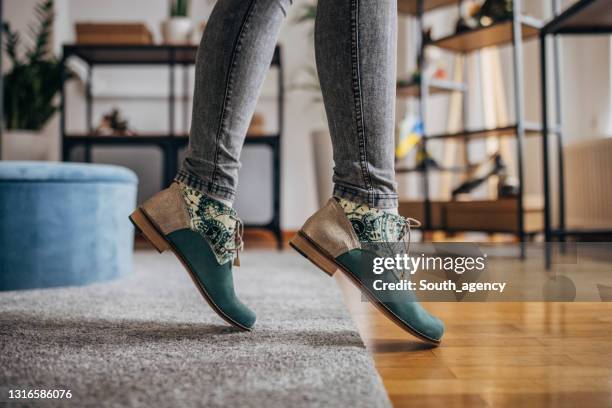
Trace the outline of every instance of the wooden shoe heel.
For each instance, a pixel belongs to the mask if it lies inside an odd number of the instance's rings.
[[[161,253],[171,248],[168,243],[149,220],[141,209],[136,209],[129,217],[131,221],[137,229],[150,244],[160,253]]]
[[[331,277],[338,269],[337,265],[326,257],[312,242],[299,231],[289,242],[292,247]]]

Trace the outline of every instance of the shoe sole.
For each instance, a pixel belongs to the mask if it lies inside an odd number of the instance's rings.
[[[331,277],[338,271],[341,271],[369,300],[377,309],[398,326],[412,335],[425,342],[436,346],[440,345],[441,341],[430,338],[422,334],[403,321],[374,296],[364,284],[347,269],[340,264],[330,255],[323,249],[310,239],[300,230],[289,242],[290,246],[324,272]]]
[[[188,263],[170,241],[166,240],[163,235],[142,209],[138,208],[128,217],[138,232],[160,253],[170,250],[178,259],[184,267],[193,282],[202,296],[214,311],[223,319],[228,323],[233,326],[244,331],[251,331],[252,329],[241,324],[235,321],[221,310],[215,303],[204,287],[199,281],[194,271],[191,270]]]

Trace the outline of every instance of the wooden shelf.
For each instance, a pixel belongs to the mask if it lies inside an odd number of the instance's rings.
[[[459,166],[452,168],[444,168],[429,166],[427,169],[428,172],[453,173],[459,173],[469,171],[471,167],[463,166]],[[419,173],[424,172],[424,169],[421,167],[398,167],[394,170],[396,174]]]
[[[511,20],[498,23],[489,26],[451,35],[434,41],[428,44],[441,48],[447,49],[453,51],[467,53],[491,46],[500,46],[511,42],[513,37],[513,23]],[[529,24],[522,22],[522,34],[524,40],[538,35],[540,29],[534,24]]]
[[[461,92],[465,91],[465,85],[462,83],[457,83],[446,80],[433,79],[428,82],[430,94],[436,94],[457,92]],[[420,83],[413,83],[408,85],[397,86],[397,97],[420,97]]]
[[[458,138],[461,139],[475,139],[491,137],[514,137],[517,132],[517,125],[510,125],[507,126],[489,129],[485,129],[467,130],[459,132],[428,135],[426,140],[441,140]],[[531,136],[536,136],[541,134],[541,126],[531,123],[526,123],[525,126],[526,135]],[[551,129],[552,134],[555,130]]]
[[[605,33],[612,33],[612,8],[609,0],[580,0],[568,7],[565,11],[548,23],[542,30],[549,34],[558,33],[556,34]]]
[[[424,201],[406,201],[400,200],[398,208],[399,214],[405,217],[411,217],[424,222]],[[445,204],[448,202],[442,201],[430,201],[431,205],[431,219],[432,229],[440,230],[445,228]]]
[[[518,200],[512,198],[496,200],[447,201],[431,201],[431,229],[454,232],[469,231],[479,232],[518,233],[518,225],[517,212]],[[524,202],[524,225],[526,233],[534,233],[543,231],[543,208],[542,199],[537,196],[527,196]],[[424,201],[399,201],[399,213],[404,216],[408,216],[424,221]]]
[[[103,45],[71,44],[64,46],[64,56],[75,55],[89,64],[167,64],[171,62],[182,63],[191,63],[195,62],[197,50],[197,46],[193,45],[174,46],[168,45],[119,45],[113,44]]]
[[[406,14],[417,15],[417,0],[398,0],[398,12]],[[459,0],[424,0],[424,11],[429,11],[441,7],[454,5],[458,5]]]
[[[518,199],[511,199],[462,201],[451,201],[446,204],[446,229],[453,231],[474,231],[518,233]],[[523,218],[525,233],[531,233],[543,231],[543,210],[542,199],[535,197],[527,197],[524,203],[524,214]]]
[[[76,56],[90,65],[149,65],[156,64],[160,65],[177,64],[181,64],[186,65],[195,63],[198,45],[159,45],[155,44],[145,45],[89,44],[68,44],[63,46],[63,56],[66,58],[70,56]],[[280,54],[278,46],[273,55],[272,65],[279,65],[280,61]]]

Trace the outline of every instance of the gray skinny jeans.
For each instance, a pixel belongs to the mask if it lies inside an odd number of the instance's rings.
[[[394,112],[396,69],[396,35],[397,13],[396,0],[319,0],[315,26],[315,46],[317,67],[333,145],[334,171],[334,196],[379,208],[394,208],[398,206],[394,171]],[[202,38],[197,57],[192,126],[187,154],[176,179],[215,198],[231,202],[235,195],[242,146],[260,91],[271,61],[279,30],[292,0],[219,0],[213,10]]]

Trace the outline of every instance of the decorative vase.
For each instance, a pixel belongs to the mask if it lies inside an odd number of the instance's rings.
[[[12,160],[41,161],[48,160],[48,140],[41,131],[17,130],[4,131],[2,137],[2,160]]]
[[[41,130],[5,130],[2,134],[2,151],[1,160],[7,160],[40,161],[56,161],[60,159],[59,148],[60,143],[59,136],[59,115],[54,115]]]
[[[191,44],[193,25],[191,20],[187,17],[173,17],[162,23],[162,31],[164,43],[167,44],[178,45]]]

